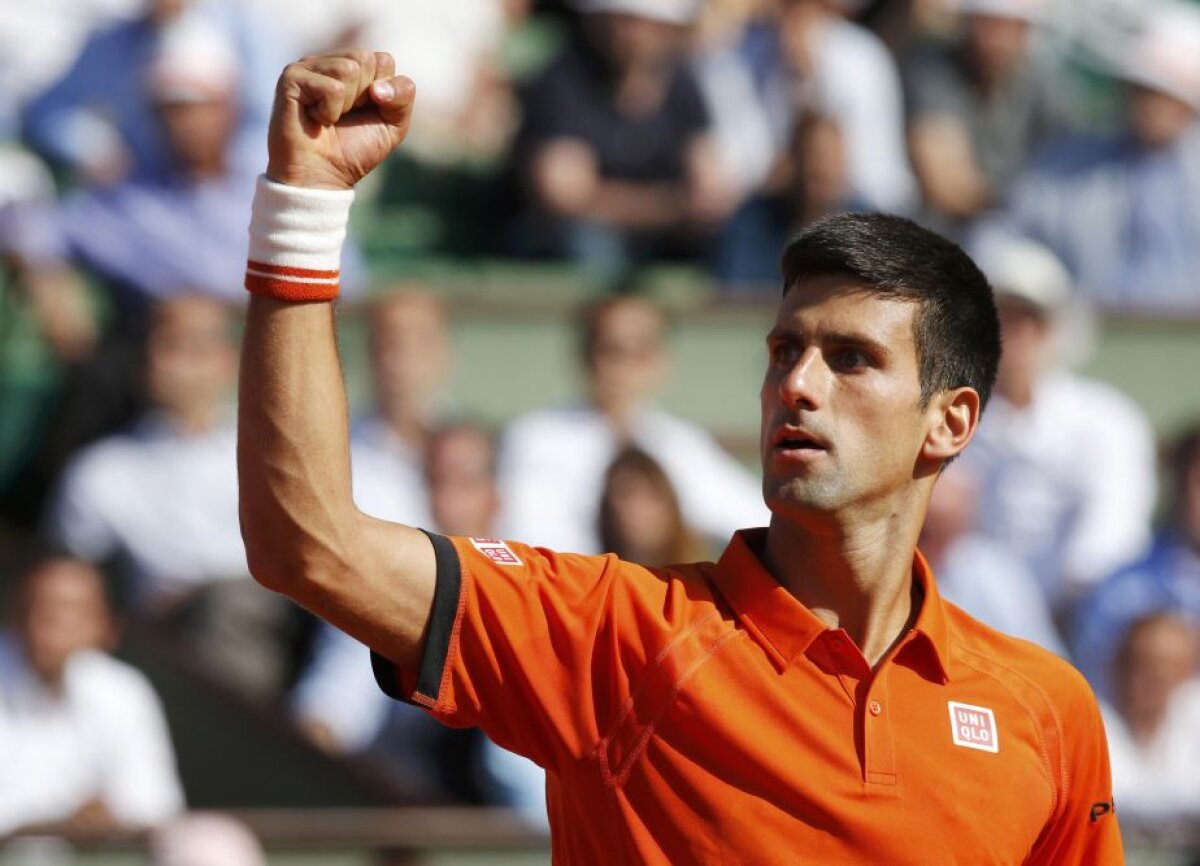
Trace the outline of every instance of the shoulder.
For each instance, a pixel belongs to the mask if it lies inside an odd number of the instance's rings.
[[[148,679],[136,668],[101,651],[81,651],[70,661],[67,674],[68,686],[72,693],[86,701],[89,705],[102,707],[111,714],[124,716],[138,714],[149,706],[157,704],[157,697]]]
[[[488,584],[480,590],[500,602],[504,584],[527,587],[522,594],[531,594],[539,604],[573,610],[568,618],[592,630],[610,624],[646,643],[655,643],[655,637],[687,628],[693,621],[718,610],[716,591],[708,579],[711,563],[692,563],[651,568],[619,559],[613,553],[599,556],[563,552],[501,540],[456,537],[452,540],[465,576],[471,580]]]
[[[1055,407],[1064,418],[1070,419],[1083,426],[1094,435],[1117,432],[1136,431],[1142,433],[1149,439],[1152,435],[1151,427],[1143,411],[1128,395],[1109,383],[1072,373],[1063,372],[1048,379],[1045,386],[1046,405]],[[1095,420],[1102,414],[1105,423],[1096,425]]]
[[[559,407],[534,410],[518,417],[508,426],[503,437],[502,446],[506,448],[529,445],[542,445],[548,440],[552,441],[567,437],[576,437],[582,435],[607,435],[607,427],[598,413],[586,407]]]
[[[947,618],[954,639],[953,660],[975,674],[988,678],[1028,714],[1033,721],[1060,744],[1073,719],[1098,714],[1096,700],[1091,688],[1080,671],[1063,658],[1031,642],[1008,635],[986,625],[952,604],[946,604]]]
[[[131,431],[109,436],[84,447],[70,460],[64,471],[63,486],[106,484],[123,476],[128,468],[139,461],[142,452],[136,435]]]
[[[956,660],[977,673],[986,676],[1028,708],[1053,712],[1060,715],[1062,710],[1082,704],[1095,704],[1091,689],[1079,671],[1063,658],[1033,643],[1001,632],[981,622],[952,604],[947,604],[947,617],[954,640],[954,655]]]

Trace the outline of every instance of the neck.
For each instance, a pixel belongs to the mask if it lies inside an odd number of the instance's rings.
[[[830,628],[842,628],[858,646],[873,668],[915,621],[920,606],[913,603],[912,565],[919,525],[893,519],[857,525],[836,524],[813,526],[784,520],[777,515],[772,517],[766,540],[765,563],[776,579]]]
[[[1165,707],[1149,711],[1144,711],[1135,713],[1126,711],[1126,722],[1133,738],[1138,744],[1146,745],[1152,741],[1162,725],[1165,714]]]
[[[646,63],[621,71],[616,79],[615,102],[622,114],[632,117],[640,117],[656,113],[665,98],[669,79],[666,70]]]
[[[221,412],[218,408],[209,406],[196,406],[169,413],[169,424],[177,432],[188,435],[199,435],[210,431],[217,427],[221,419]]]
[[[638,410],[640,403],[620,397],[606,398],[602,395],[593,393],[592,402],[593,407],[603,415],[614,429],[623,435],[628,433]]]
[[[1019,408],[1024,408],[1032,404],[1034,393],[1034,376],[1011,376],[997,380],[996,391],[1010,404]]]

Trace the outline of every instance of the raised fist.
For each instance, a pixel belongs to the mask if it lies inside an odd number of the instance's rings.
[[[280,183],[311,188],[348,189],[376,167],[406,137],[416,88],[406,77],[396,76],[394,60],[388,53],[362,50],[351,50],[307,57],[287,66],[279,79],[269,128],[267,178]]]

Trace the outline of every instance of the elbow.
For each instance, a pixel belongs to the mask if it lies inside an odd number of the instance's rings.
[[[285,515],[267,516],[243,502],[239,514],[247,564],[251,576],[265,589],[285,595],[302,604],[326,581],[338,579],[353,568],[349,555],[355,548],[353,541],[353,521],[335,527],[325,526],[322,531],[306,530]]]

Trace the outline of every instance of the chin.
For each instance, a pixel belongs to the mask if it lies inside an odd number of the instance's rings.
[[[807,514],[835,512],[846,505],[846,498],[840,486],[829,483],[817,483],[810,481],[801,483],[792,478],[769,486],[764,485],[764,499],[772,514],[782,517]]]

